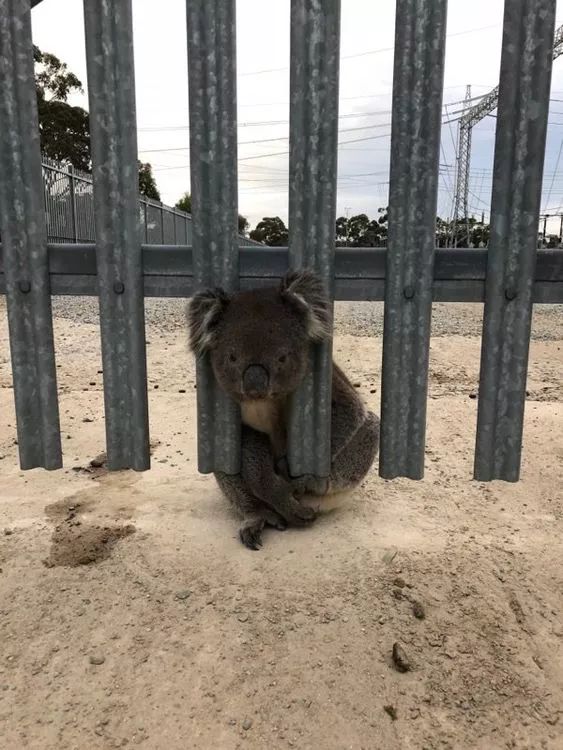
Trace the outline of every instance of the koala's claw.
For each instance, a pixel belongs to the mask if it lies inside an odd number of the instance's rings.
[[[268,510],[263,511],[263,516],[265,521],[267,525],[277,530],[281,531],[285,531],[288,525],[286,520],[279,514],[272,510],[268,509]]]
[[[318,514],[314,508],[296,503],[297,507],[294,509],[292,521],[294,525],[299,526],[304,526],[309,524],[313,522],[316,518]]]
[[[254,551],[259,551],[262,546],[261,534],[261,530],[253,526],[243,526],[239,530],[239,537],[243,545],[247,548]]]
[[[239,530],[239,537],[243,545],[249,549],[257,551],[262,547],[261,533],[264,527],[264,518],[254,516],[250,516],[245,519]]]

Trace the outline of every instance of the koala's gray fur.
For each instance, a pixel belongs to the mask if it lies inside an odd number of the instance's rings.
[[[310,342],[328,340],[331,329],[330,304],[319,281],[311,272],[289,272],[278,287],[248,291],[229,296],[220,289],[196,294],[190,304],[188,314],[191,348],[198,355],[209,353],[214,374],[220,386],[241,405],[242,427],[242,461],[240,474],[234,476],[221,473],[215,475],[223,492],[243,517],[239,533],[241,541],[251,550],[261,547],[261,533],[265,525],[284,530],[288,524],[301,525],[313,522],[316,512],[300,500],[305,494],[323,496],[357,486],[368,472],[377,453],[379,438],[379,420],[365,406],[341,369],[333,363],[332,394],[331,452],[332,460],[330,478],[289,477],[286,454],[287,445],[286,428],[289,397],[298,387],[307,370]]]

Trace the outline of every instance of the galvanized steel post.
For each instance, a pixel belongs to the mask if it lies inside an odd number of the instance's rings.
[[[74,169],[71,164],[68,169],[69,179],[69,189],[71,213],[71,221],[73,242],[78,242],[77,225],[76,196],[75,188]]]
[[[230,292],[238,289],[237,133],[236,114],[236,13],[234,0],[187,0],[190,147],[194,281],[195,290],[219,286]],[[202,473],[220,471],[231,474],[238,473],[240,466],[240,419],[238,407],[217,387],[208,358],[204,356],[197,361],[198,438],[198,466]]]
[[[333,299],[336,202],[338,119],[339,48],[340,36],[340,0],[291,0],[290,146],[289,219],[289,264],[292,269],[310,268],[321,278],[329,295]],[[309,474],[326,477],[330,471],[331,378],[332,374],[332,343],[313,346],[310,372],[292,401],[288,435],[289,440],[288,457],[291,475]]]
[[[491,235],[489,247],[481,363],[475,466],[475,478],[481,480],[501,479],[514,482],[519,479],[529,343],[531,327],[533,283],[537,251],[538,227],[549,103],[556,0],[506,0],[505,9],[492,198]]]
[[[427,390],[439,159],[447,2],[443,0],[397,0],[395,46],[389,211],[389,224],[386,276],[382,380],[380,474],[387,479],[403,475],[417,480],[423,476],[424,466]]]
[[[94,198],[103,364],[108,465],[111,470],[129,468],[144,470],[150,467],[143,284],[139,208],[133,47],[131,0],[84,0]]]
[[[2,237],[18,440],[21,469],[40,467],[51,469],[61,468],[62,461],[52,320],[43,188],[29,0],[0,0],[0,225]]]

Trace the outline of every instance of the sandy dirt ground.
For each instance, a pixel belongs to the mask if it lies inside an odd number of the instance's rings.
[[[109,472],[89,462],[105,449],[99,333],[94,320],[66,311],[55,319],[65,470],[55,472],[19,471],[4,302],[0,298],[0,747],[12,750],[91,750],[137,746],[158,750],[296,748],[316,750],[563,748],[563,313],[536,317],[534,329],[546,332],[532,341],[522,481],[514,485],[471,481],[480,339],[476,336],[440,335],[432,341],[426,477],[422,482],[380,480],[376,467],[347,503],[305,530],[267,531],[262,552],[247,551],[237,541],[237,524],[211,477],[198,475],[196,466],[194,369],[179,326],[151,324],[147,327],[153,467],[149,473]],[[368,403],[378,410],[381,339],[357,329],[342,310],[334,352]],[[458,330],[474,329],[478,308],[457,306]],[[399,673],[391,657],[394,642],[401,643],[412,670]],[[448,321],[451,307],[436,312]]]

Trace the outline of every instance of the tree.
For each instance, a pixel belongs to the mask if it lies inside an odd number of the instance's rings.
[[[159,201],[161,200],[160,193],[157,187],[155,179],[152,172],[152,167],[150,163],[143,163],[138,160],[139,180],[139,193],[151,199]]]
[[[246,236],[250,226],[249,222],[247,218],[239,214],[238,217],[238,231],[240,235]]]
[[[369,217],[365,214],[359,214],[349,218],[348,223],[348,233],[350,244],[357,247],[360,247],[364,245],[364,239],[370,223]]]
[[[348,220],[345,216],[341,216],[336,219],[336,242],[337,246],[344,246],[346,242],[348,230]]]
[[[250,238],[254,240],[270,246],[286,246],[288,243],[288,231],[284,223],[280,217],[264,217],[257,225],[255,229],[250,232]]]
[[[56,56],[42,51],[34,45],[35,78],[39,120],[40,139],[42,152],[47,156],[85,171],[90,171],[90,138],[88,112],[82,108],[68,104],[68,95],[73,92],[83,93],[82,82]]]
[[[57,57],[34,46],[33,50],[35,66],[35,82],[38,110],[41,149],[43,154],[53,159],[86,172],[91,172],[89,116],[87,111],[81,107],[68,104],[68,98],[71,93],[84,93],[82,83],[76,75],[68,70],[68,66]],[[139,162],[139,190],[141,194],[160,201],[160,195],[152,171],[151,165]]]
[[[192,204],[191,195],[189,192],[185,192],[180,199],[176,202],[175,207],[187,213],[191,214],[192,210]],[[246,217],[238,214],[238,230],[239,234],[246,236],[250,225]]]
[[[189,192],[185,192],[181,198],[176,202],[175,207],[187,213],[191,213],[191,195]]]

